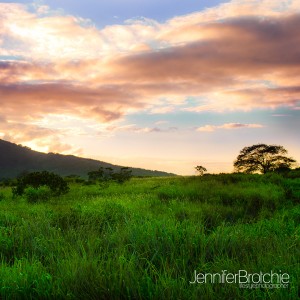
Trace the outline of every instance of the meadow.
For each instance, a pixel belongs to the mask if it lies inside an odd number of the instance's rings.
[[[112,183],[105,185],[84,185],[80,183],[71,183],[69,193],[30,204],[25,195],[14,198],[10,187],[0,187],[0,298],[5,299],[299,299],[300,293],[300,178],[285,178],[278,174],[255,175],[231,174],[201,176],[156,178],[134,178],[122,184]],[[240,288],[238,283],[190,283],[194,278],[195,269],[197,273],[220,273],[223,269],[233,274],[243,269],[250,273],[268,272],[289,273],[288,288]]]

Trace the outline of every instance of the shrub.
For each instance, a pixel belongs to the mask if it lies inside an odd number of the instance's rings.
[[[45,171],[41,172],[37,172],[29,173],[18,179],[17,184],[17,186],[12,189],[13,194],[14,196],[19,195],[23,195],[25,190],[27,187],[31,187],[35,189],[37,189],[42,186],[46,186],[49,187],[53,195],[57,195],[56,196],[67,193],[69,189],[67,182],[60,176],[56,174]]]
[[[299,204],[300,200],[300,180],[298,179],[285,179],[283,183],[284,188],[286,197],[287,199],[292,200],[297,203],[298,202]]]
[[[51,190],[46,186],[41,186],[38,188],[28,187],[25,191],[24,193],[26,198],[28,202],[33,203],[37,203],[37,202],[49,200],[49,199],[51,196]]]
[[[0,193],[0,201],[4,200],[5,199],[5,195],[2,193]]]

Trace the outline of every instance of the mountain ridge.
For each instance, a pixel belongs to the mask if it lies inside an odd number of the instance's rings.
[[[87,178],[87,172],[97,170],[101,167],[106,168],[111,168],[115,171],[119,171],[122,166],[109,163],[89,158],[84,158],[71,155],[66,155],[55,153],[44,153],[33,150],[28,147],[20,145],[0,139],[0,179],[9,178],[13,178],[24,172],[42,171],[44,170],[58,174],[62,176],[74,175],[78,175],[84,178]],[[165,172],[164,171],[150,170],[139,168],[129,167],[132,171],[133,176],[176,176],[176,174]]]

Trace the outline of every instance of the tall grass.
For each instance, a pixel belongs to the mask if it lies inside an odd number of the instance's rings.
[[[227,175],[197,177],[133,179],[123,185],[113,184],[106,187],[73,185],[69,194],[47,201],[28,203],[26,196],[13,199],[9,189],[2,189],[0,205],[0,296],[4,299],[299,299],[300,252],[300,210],[298,194],[298,179],[286,180],[279,176],[266,176],[233,174]],[[219,273],[224,270],[234,273],[242,269],[252,273],[259,272],[282,271],[291,275],[288,289],[242,289],[236,284],[190,284],[195,272]]]

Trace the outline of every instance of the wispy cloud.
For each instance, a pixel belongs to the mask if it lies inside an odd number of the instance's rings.
[[[130,125],[116,126],[110,126],[104,129],[104,131],[113,132],[128,132],[143,133],[162,132],[173,132],[178,131],[178,128],[176,127],[161,128],[159,127],[142,127],[138,126],[135,124],[128,124]]]
[[[155,121],[155,125],[159,125],[168,124],[169,122],[165,120],[161,120],[156,122]]]
[[[273,117],[287,117],[291,115],[285,114],[272,114]]]
[[[195,130],[202,132],[212,132],[219,129],[225,129],[227,130],[232,129],[251,128],[261,128],[264,126],[260,124],[250,124],[232,123],[225,123],[227,124],[219,125],[207,125],[199,127]]]

